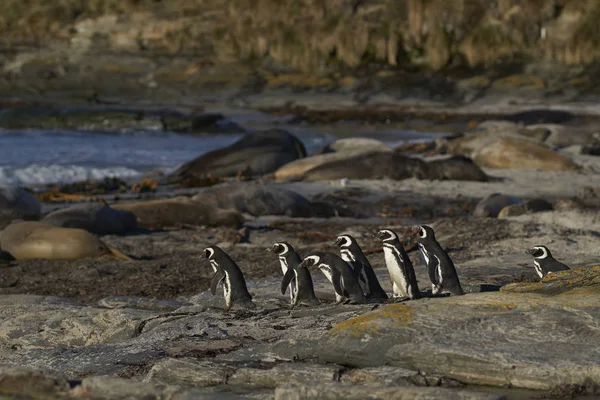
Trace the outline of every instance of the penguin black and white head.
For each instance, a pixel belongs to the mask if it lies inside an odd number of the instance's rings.
[[[384,257],[386,265],[392,285],[393,295],[396,298],[407,297],[411,299],[416,299],[420,298],[420,292],[417,283],[416,275],[412,263],[405,250],[396,233],[390,230],[383,229],[377,232],[374,236],[382,240],[383,246]]]
[[[552,255],[549,249],[545,246],[541,245],[538,245],[526,250],[526,253],[532,255],[534,258],[534,266],[539,277],[544,278],[548,273],[569,270],[570,268],[564,264],[556,260]]]
[[[299,267],[318,267],[332,284],[336,297],[336,302],[339,303],[343,301],[344,297],[348,297],[358,303],[365,303],[366,299],[354,271],[350,265],[337,255],[327,252],[315,252],[304,258]]]
[[[366,297],[371,300],[385,300],[389,298],[381,286],[373,269],[368,259],[357,242],[354,237],[348,234],[343,234],[338,236],[334,242],[340,249],[341,258],[351,266],[357,275],[361,289]]]
[[[436,294],[447,291],[455,295],[463,295],[464,291],[461,286],[455,267],[452,260],[438,242],[432,227],[425,225],[419,225],[419,231],[418,246],[422,257],[427,267],[427,271],[432,284],[432,294]]]
[[[290,302],[292,306],[299,305],[318,305],[319,302],[314,293],[314,289],[311,275],[307,268],[299,267],[302,260],[289,242],[275,242],[270,251],[277,253],[283,273],[283,279],[281,289],[283,295],[289,287],[290,293]]]
[[[215,296],[217,286],[222,282],[224,290],[224,296],[226,304],[226,312],[235,304],[245,308],[255,308],[252,297],[248,291],[246,283],[242,272],[238,265],[221,249],[217,246],[210,246],[204,249],[203,253],[210,263],[215,273],[211,282],[211,293]]]

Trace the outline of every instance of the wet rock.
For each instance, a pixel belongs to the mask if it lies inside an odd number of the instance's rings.
[[[416,376],[417,372],[401,368],[388,366],[379,367],[353,369],[343,372],[340,381],[344,383],[348,383],[365,385],[388,386],[411,386],[407,379]]]
[[[130,261],[128,257],[117,250],[108,246],[94,235],[87,231],[80,229],[57,227],[40,222],[26,221],[11,224],[0,232],[0,248],[9,253],[16,259],[57,259],[72,260],[93,257],[107,256]]]
[[[501,210],[498,215],[499,219],[515,216],[544,211],[551,211],[553,208],[551,203],[543,199],[532,199],[519,204],[508,205]]]
[[[514,196],[510,196],[499,193],[494,193],[479,201],[475,208],[473,212],[473,216],[481,218],[490,217],[496,218],[501,210],[508,206],[521,203],[522,199]]]
[[[208,189],[201,193],[194,196],[193,200],[203,205],[209,205],[223,209],[231,209],[256,216],[271,215],[285,215],[291,217],[310,217],[315,215],[311,202],[298,193],[293,191],[272,185],[260,185],[253,183],[235,183],[221,185]]]
[[[206,360],[184,359],[178,359],[168,358],[160,361],[153,366],[145,380],[147,382],[158,384],[183,386],[184,387],[195,387],[199,388],[223,385],[227,384],[228,378],[234,374],[235,369],[224,364]]]
[[[20,219],[25,220],[35,220],[39,219],[41,211],[41,204],[36,197],[21,188],[5,186],[0,186],[0,230],[11,223],[11,221]]]
[[[207,205],[185,198],[171,198],[173,199],[154,200],[142,202],[115,204],[113,208],[132,212],[136,216],[138,225],[143,228],[152,229],[157,229],[181,225],[210,226],[222,226],[239,227],[243,224],[244,220],[242,215],[236,211],[219,209],[211,205]]]
[[[375,400],[404,399],[420,399],[424,400],[428,399],[469,400],[500,400],[505,398],[500,395],[490,394],[466,390],[456,390],[438,387],[413,387],[395,386],[374,388],[369,386],[365,387],[347,384],[333,383],[331,384],[320,384],[296,386],[289,386],[287,385],[277,388],[275,392],[275,400],[331,400],[338,399],[361,400],[366,398]]]
[[[511,286],[503,291],[473,294],[464,296],[421,300],[408,303],[385,306],[334,326],[320,341],[319,352],[321,361],[359,367],[389,365],[441,375],[468,384],[508,386],[547,391],[554,387],[569,384],[600,384],[600,365],[597,361],[600,356],[600,335],[595,322],[600,316],[599,267],[559,273],[539,283]],[[541,288],[551,285],[556,296],[541,296],[536,293],[517,293],[516,287]]]
[[[187,302],[174,300],[164,300],[144,297],[122,296],[112,296],[100,300],[98,303],[99,306],[107,308],[128,308],[146,310],[165,312],[169,311],[173,311],[177,309],[192,304]]]
[[[13,393],[20,398],[21,396],[44,397],[51,395],[65,395],[70,389],[68,381],[63,377],[50,373],[50,372],[37,369],[21,367],[14,367],[0,366],[0,391],[3,393]]]
[[[538,293],[548,295],[556,295],[563,294],[571,296],[582,296],[581,301],[585,301],[584,296],[593,294],[600,295],[600,266],[594,266],[590,267],[581,267],[565,271],[561,271],[546,275],[540,282],[527,282],[510,284],[502,287],[501,291],[505,292],[528,293]]]
[[[255,388],[276,388],[283,382],[294,385],[309,384],[324,382],[331,382],[337,379],[340,371],[340,367],[330,365],[326,365],[299,363],[281,363],[270,369],[241,368],[234,373],[228,380],[228,385]]]
[[[42,219],[42,222],[55,226],[82,229],[99,235],[118,234],[124,233],[136,230],[137,226],[136,216],[133,212],[114,209],[107,205],[97,204],[81,204],[51,212]]]
[[[423,172],[417,173],[416,177],[420,179],[435,180],[459,180],[480,181],[484,182],[489,180],[489,177],[482,171],[480,167],[473,162],[470,158],[463,156],[452,156],[434,160],[428,160],[423,167]]]
[[[380,152],[393,151],[393,150],[390,146],[383,142],[375,139],[357,137],[355,138],[349,138],[339,139],[327,145],[315,153],[316,154],[334,153],[334,152],[347,154],[352,153]]]
[[[286,131],[278,129],[272,129],[264,131],[255,132],[246,135],[238,141],[228,147],[207,153],[183,165],[168,178],[171,183],[182,183],[186,181],[202,179],[207,176],[230,177],[241,175],[247,177],[258,177],[273,172],[280,167],[292,161],[306,156],[306,151],[302,142]]]

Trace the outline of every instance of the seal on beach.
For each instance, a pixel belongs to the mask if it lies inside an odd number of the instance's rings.
[[[332,284],[336,295],[336,303],[341,303],[344,298],[348,298],[358,303],[365,303],[366,299],[358,281],[356,274],[350,265],[337,255],[327,252],[315,252],[304,258],[299,267],[309,267],[314,266],[320,269]]]
[[[248,291],[245,279],[241,270],[237,264],[221,249],[217,246],[210,246],[204,249],[203,253],[210,263],[215,273],[211,281],[211,293],[215,296],[217,287],[221,281],[223,286],[226,305],[225,311],[229,311],[234,304],[244,308],[254,308],[256,307],[252,300],[252,296]]]
[[[298,254],[288,242],[276,242],[273,247],[268,249],[278,254],[279,259],[284,276],[282,281],[281,290],[284,295],[289,286],[290,292],[290,302],[292,306],[299,305],[306,305],[308,306],[321,304],[315,295],[312,278],[310,273],[307,268],[299,267],[302,261]]]
[[[93,257],[108,256],[124,260],[132,260],[119,251],[108,246],[94,235],[83,229],[68,228],[58,227],[35,221],[27,221],[10,224],[0,233],[0,248],[9,253],[16,259],[57,259],[72,260]]]
[[[552,255],[549,249],[545,246],[541,245],[538,245],[526,250],[526,253],[532,255],[534,258],[534,263],[535,269],[540,278],[544,278],[548,273],[569,270],[570,268],[564,264],[556,260]]]
[[[420,291],[418,287],[416,276],[412,263],[396,233],[390,230],[383,229],[377,232],[374,236],[382,240],[385,263],[388,270],[393,289],[393,297],[397,298],[402,297],[407,297],[411,299],[416,299],[420,298]]]
[[[367,299],[376,299],[387,300],[388,296],[381,286],[369,261],[356,241],[351,235],[344,234],[337,237],[334,243],[340,248],[341,258],[352,266],[358,278],[361,288]]]
[[[432,294],[435,295],[445,290],[455,295],[463,295],[464,292],[462,288],[454,265],[451,259],[436,240],[434,232],[432,228],[426,225],[419,226],[419,237],[418,246],[422,256],[426,264],[429,276],[432,283]]]

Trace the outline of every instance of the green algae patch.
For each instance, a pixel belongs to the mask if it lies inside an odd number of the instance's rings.
[[[413,319],[412,315],[413,311],[412,307],[400,304],[396,304],[384,307],[377,311],[366,313],[357,317],[349,319],[336,325],[328,331],[328,335],[343,333],[355,338],[362,337],[366,335],[380,334],[383,329],[389,328],[394,329],[401,328],[410,324]]]

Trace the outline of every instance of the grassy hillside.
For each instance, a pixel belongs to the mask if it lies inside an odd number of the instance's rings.
[[[516,59],[528,61],[548,60],[571,65],[592,63],[600,58],[600,1],[594,0],[159,0],[1,0],[0,5],[0,35],[5,46],[34,41],[42,44],[50,39],[63,40],[92,40],[96,49],[105,47],[115,51],[128,51],[203,56],[213,63],[235,60],[256,62],[308,71],[327,71],[369,63],[405,66],[424,66],[435,70],[450,66],[488,66],[497,62]]]

